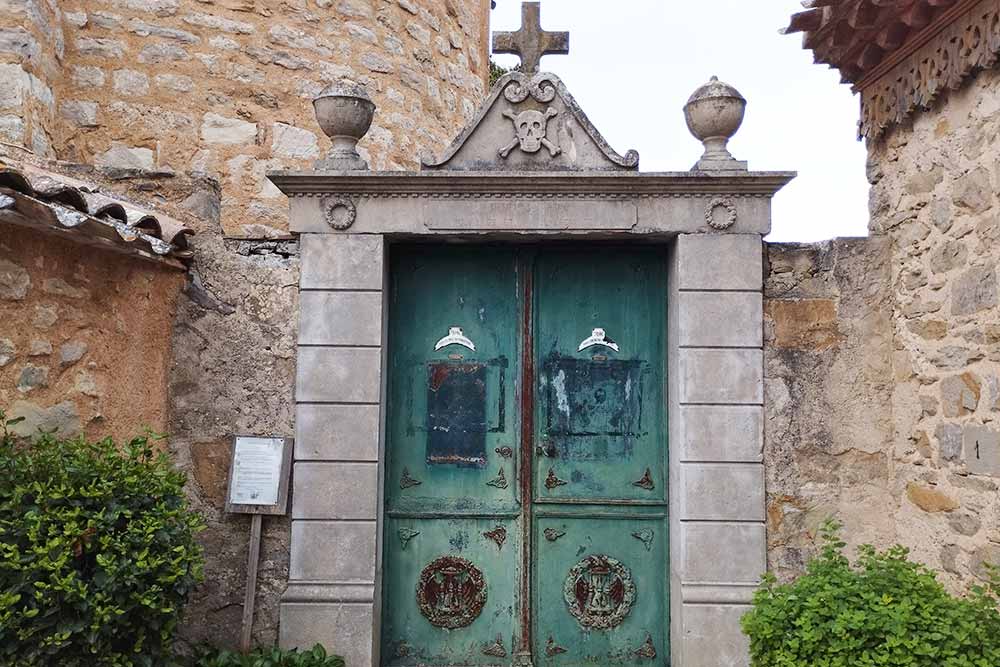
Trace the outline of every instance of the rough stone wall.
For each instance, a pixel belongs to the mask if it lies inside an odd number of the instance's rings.
[[[68,175],[187,223],[198,233],[190,240],[197,257],[188,274],[5,225],[0,226],[0,323],[0,358],[0,406],[30,418],[17,427],[26,434],[41,426],[71,432],[82,426],[88,436],[127,438],[149,427],[168,436],[167,445],[178,466],[189,474],[188,494],[192,507],[203,514],[209,527],[200,537],[206,553],[206,579],[189,604],[180,639],[185,646],[204,641],[231,647],[238,643],[244,591],[249,530],[249,517],[223,513],[232,434],[293,435],[294,344],[297,319],[298,250],[296,241],[223,239],[219,219],[220,189],[212,179],[171,174],[147,174],[68,167]],[[285,517],[267,517],[264,526],[254,638],[261,645],[273,644],[277,635],[277,603],[287,579],[289,524]]]
[[[852,545],[867,542],[885,546],[895,539],[891,477],[891,294],[889,278],[889,244],[883,237],[834,240],[817,244],[769,244],[765,286],[765,384],[767,504],[769,568],[784,580],[800,572],[814,549],[817,530],[827,518],[835,517],[845,524],[845,536]]]
[[[14,430],[24,435],[36,434],[39,427],[66,435],[83,432],[92,438],[111,436],[121,440],[142,433],[147,426],[161,433],[167,429],[167,376],[173,315],[184,278],[180,271],[79,246],[67,241],[5,224],[0,235],[0,407],[9,410],[9,416],[26,418]]]
[[[40,157],[53,157],[52,138],[55,134],[56,118],[56,106],[53,87],[61,77],[65,47],[61,13],[58,0],[0,0],[0,142],[27,147]]]
[[[891,249],[890,269],[894,301],[892,317],[893,335],[892,457],[894,469],[892,492],[899,502],[895,518],[899,540],[914,548],[917,556],[950,574],[953,581],[969,581],[983,574],[983,561],[1000,562],[1000,441],[1000,316],[997,269],[1000,252],[1000,203],[997,198],[1000,178],[1000,72],[994,69],[982,72],[937,103],[933,109],[917,114],[911,124],[894,129],[869,148],[871,232],[888,237]]]
[[[344,77],[366,84],[379,110],[361,149],[373,169],[415,168],[421,151],[441,151],[471,114],[484,92],[488,66],[485,49],[488,0],[290,0],[280,3],[250,0],[61,0],[66,47],[62,75],[53,83],[60,121],[55,143],[60,159],[102,167],[201,173],[217,179],[222,187],[221,222],[227,235],[274,237],[287,228],[286,199],[265,177],[266,170],[308,167],[330,147],[314,120],[311,101],[327,83]]]
[[[871,238],[805,246],[771,245],[766,300],[768,346],[766,352],[769,565],[785,578],[798,572],[815,545],[816,528],[828,515],[844,520],[849,543],[906,544],[917,558],[937,569],[951,588],[958,592],[984,575],[984,562],[1000,563],[1000,314],[997,270],[1000,246],[1000,71],[987,70],[869,147]]]
[[[365,84],[378,107],[373,126],[359,148],[373,169],[414,169],[422,152],[439,153],[459,131],[486,91],[489,0],[67,0],[0,0],[0,141],[83,166],[71,174],[185,222],[195,230],[193,267],[173,310],[173,323],[158,330],[163,340],[173,339],[164,365],[167,403],[153,418],[142,413],[107,426],[125,434],[137,423],[152,423],[169,433],[172,453],[189,475],[191,503],[206,516],[207,579],[190,606],[182,640],[234,646],[238,640],[246,572],[248,518],[223,514],[232,434],[293,435],[294,340],[297,323],[298,248],[287,234],[287,201],[263,176],[268,169],[307,168],[330,147],[314,120],[311,100],[326,84],[343,76]],[[253,634],[256,644],[273,645],[277,636],[277,604],[287,579],[289,526],[284,518],[266,518]],[[51,389],[53,401],[73,394],[61,383]],[[115,370],[126,375],[134,366],[123,358]],[[39,266],[38,281],[49,278]]]

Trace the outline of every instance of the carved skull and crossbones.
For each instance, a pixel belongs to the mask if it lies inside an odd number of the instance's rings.
[[[512,121],[515,131],[515,136],[511,143],[498,151],[500,157],[507,158],[511,151],[519,145],[522,151],[526,153],[537,153],[543,145],[553,157],[561,153],[561,148],[546,138],[547,126],[548,121],[560,112],[549,106],[544,113],[536,110],[528,110],[515,114],[508,109],[503,111],[502,115]]]

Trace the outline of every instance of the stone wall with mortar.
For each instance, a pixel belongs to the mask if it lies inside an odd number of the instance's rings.
[[[983,71],[938,101],[932,109],[916,114],[911,123],[889,130],[883,138],[869,146],[871,233],[886,236],[890,245],[890,276],[894,305],[892,313],[893,356],[892,431],[892,491],[898,506],[894,516],[899,540],[913,548],[918,557],[946,571],[953,580],[970,581],[983,574],[983,561],[1000,562],[1000,393],[1000,317],[997,264],[1000,259],[1000,162],[1000,70]]]
[[[205,174],[218,180],[222,189],[221,222],[228,236],[275,237],[287,229],[286,198],[264,178],[266,170],[308,167],[330,147],[313,117],[311,101],[327,83],[344,77],[365,84],[380,110],[361,148],[373,169],[415,168],[420,153],[440,151],[470,116],[484,93],[488,68],[486,38],[489,0],[292,0],[280,3],[249,0],[59,0],[53,34],[64,34],[65,50],[47,81],[59,120],[51,134],[59,159],[102,167]],[[28,24],[39,0],[23,0]]]
[[[287,234],[287,200],[263,176],[270,169],[308,167],[330,147],[313,117],[311,99],[328,83],[343,76],[365,84],[378,107],[373,127],[359,148],[374,169],[414,169],[422,152],[440,153],[466,122],[486,90],[489,0],[208,0],[0,0],[0,69],[0,81],[20,81],[15,93],[0,85],[0,140],[83,167],[63,166],[76,177],[181,220],[194,229],[194,262],[168,323],[157,332],[170,346],[164,365],[167,404],[152,414],[140,413],[107,426],[122,435],[141,422],[167,432],[174,457],[190,474],[190,500],[208,519],[206,581],[189,607],[183,640],[235,645],[239,638],[249,521],[223,513],[231,436],[236,433],[293,436],[294,343],[297,320],[298,246]],[[287,580],[289,525],[283,518],[266,518],[253,641],[267,646],[277,640],[277,602]],[[73,389],[60,380],[49,398],[57,403]],[[17,393],[15,381],[4,380],[0,392]],[[0,144],[0,149],[16,160],[19,151]],[[124,359],[115,369],[126,374],[132,366]],[[48,278],[39,266],[37,284]]]
[[[986,70],[869,146],[871,237],[808,246],[770,245],[766,293],[767,441],[770,567],[786,577],[799,572],[815,545],[816,528],[829,515],[845,521],[848,543],[905,544],[915,557],[942,572],[945,583],[958,592],[984,575],[984,562],[1000,563],[1000,312],[997,268],[1000,257],[1000,70]]]
[[[53,140],[57,124],[54,86],[61,79],[65,44],[59,0],[0,0],[0,142],[27,147],[43,159],[53,157]]]

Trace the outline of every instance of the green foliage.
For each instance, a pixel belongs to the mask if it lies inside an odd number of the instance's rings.
[[[908,550],[898,545],[881,553],[870,546],[859,547],[857,563],[853,566],[843,554],[844,543],[839,539],[839,525],[830,521],[823,529],[824,547],[820,555],[808,564],[806,574],[791,584],[779,585],[770,574],[754,597],[754,608],[741,619],[744,632],[750,637],[753,667],[995,667],[1000,664],[1000,612],[997,607],[1000,582],[996,575],[987,587],[973,587],[965,598],[949,596],[930,569],[908,560]]]
[[[228,651],[211,651],[201,657],[195,667],[344,667],[344,660],[337,656],[328,656],[322,646],[317,644],[313,649],[302,652],[295,650],[287,651],[276,648],[270,649],[260,649],[248,655],[243,655]]]
[[[491,89],[496,83],[500,79],[507,74],[513,71],[521,71],[521,65],[519,64],[511,68],[504,67],[498,64],[491,59],[489,62],[489,85]]]
[[[63,440],[44,434],[29,444],[18,444],[8,432],[4,414],[0,411],[0,660],[3,667],[160,667],[171,664],[171,645],[183,605],[201,577],[202,555],[194,536],[203,526],[200,518],[188,510],[183,490],[184,475],[173,469],[164,453],[155,453],[147,438],[136,438],[119,448],[110,439],[91,443],[82,438]]]

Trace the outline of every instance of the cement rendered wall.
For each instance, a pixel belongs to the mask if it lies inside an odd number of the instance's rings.
[[[170,345],[162,365],[167,403],[151,413],[140,412],[88,432],[124,435],[142,422],[169,432],[172,453],[190,474],[191,503],[206,515],[207,578],[189,609],[183,640],[235,645],[239,638],[249,521],[222,512],[231,437],[235,433],[292,436],[299,244],[288,233],[288,201],[263,175],[268,169],[307,168],[330,147],[315,121],[310,100],[328,83],[344,76],[364,84],[378,106],[374,125],[359,148],[374,169],[416,169],[421,152],[440,153],[473,112],[486,90],[489,0],[225,0],[0,0],[0,152],[15,161],[24,151],[77,164],[70,174],[185,222],[195,230],[193,267],[169,319],[157,327],[158,344]],[[277,640],[277,603],[288,577],[288,520],[266,518],[253,641],[268,646]],[[61,380],[42,403],[48,409],[74,391]],[[26,266],[37,286],[48,277],[43,266]],[[7,366],[0,398],[21,398],[7,379]],[[121,356],[114,372],[125,375],[135,368]],[[81,407],[83,425],[92,415]]]
[[[1000,206],[996,194],[1000,188],[1000,71],[987,70],[869,147],[871,237],[808,245],[770,245],[765,291],[766,382],[769,566],[785,579],[800,572],[815,544],[816,529],[828,515],[844,521],[847,542],[908,545],[918,559],[941,571],[948,586],[957,592],[983,578],[985,562],[1000,563],[1000,316],[997,269],[1000,252]]]

